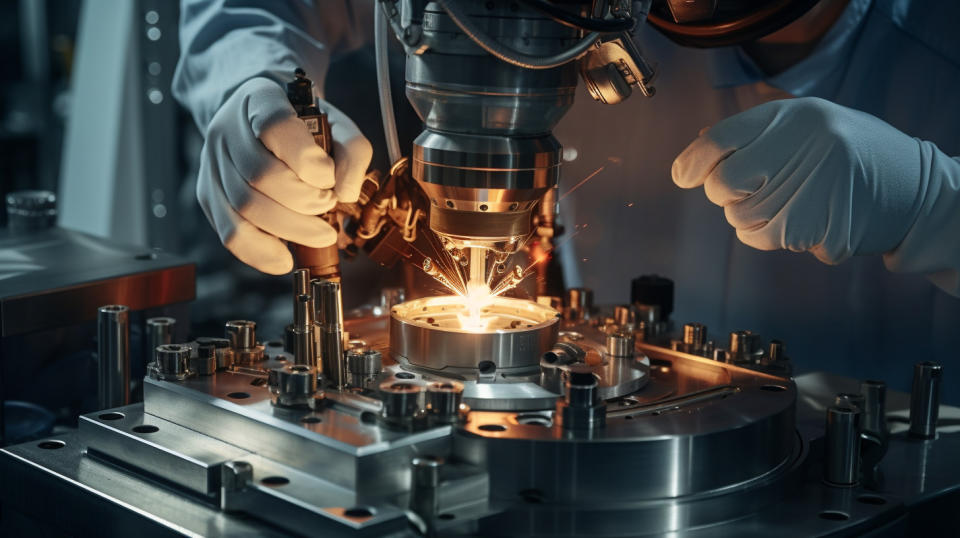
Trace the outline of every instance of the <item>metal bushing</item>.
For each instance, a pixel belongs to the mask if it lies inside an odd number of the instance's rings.
[[[199,337],[196,341],[199,347],[210,346],[214,347],[214,353],[216,364],[216,370],[224,370],[234,365],[234,353],[229,340],[225,338]]]
[[[233,351],[235,364],[244,366],[248,366],[259,361],[263,360],[263,347],[256,344],[256,322],[245,320],[232,320],[225,323],[225,336],[229,341]]]
[[[619,331],[607,335],[605,345],[606,354],[611,357],[628,358],[633,358],[635,355],[635,337],[632,332],[624,331]]]
[[[211,343],[198,344],[196,352],[192,354],[189,361],[189,369],[199,375],[204,376],[211,375],[217,371],[216,351],[216,347]]]
[[[308,406],[313,398],[318,388],[317,369],[304,365],[288,365],[269,371],[268,380],[273,404],[287,407]]]
[[[348,384],[353,387],[366,388],[367,384],[375,379],[382,369],[382,356],[381,352],[375,350],[360,348],[356,348],[348,351],[346,357],[347,362]]]
[[[558,402],[558,412],[563,428],[580,430],[597,428],[605,426],[606,410],[606,405],[599,395],[597,378],[589,366],[582,364],[568,366],[564,388],[564,398]]]
[[[940,388],[943,372],[941,364],[928,361],[915,364],[910,399],[910,420],[909,435],[915,438],[930,439],[935,437],[939,412]]]
[[[157,347],[154,354],[155,360],[150,366],[149,371],[151,375],[159,379],[168,380],[184,380],[192,374],[189,368],[189,361],[191,354],[191,346],[184,344],[165,344]]]
[[[446,382],[435,382],[427,384],[425,393],[426,409],[431,421],[446,424],[456,422],[460,415],[460,406],[464,389],[462,383],[450,381]]]
[[[383,382],[379,387],[380,397],[383,402],[382,417],[386,422],[393,424],[402,424],[411,420],[419,410],[419,398],[422,391],[422,386],[412,383],[400,382],[391,380]]]

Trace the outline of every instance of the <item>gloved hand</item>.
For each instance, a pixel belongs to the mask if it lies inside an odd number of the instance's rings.
[[[875,117],[816,98],[800,98],[768,102],[719,122],[688,146],[672,164],[673,181],[683,189],[703,185],[708,199],[721,207],[741,242],[762,250],[785,249],[810,252],[825,263],[836,264],[855,254],[879,254],[891,251],[901,243],[916,218],[926,190],[927,178],[922,167],[921,142],[904,134]]]
[[[323,247],[336,243],[336,231],[318,215],[333,209],[337,202],[356,202],[372,154],[372,148],[355,124],[341,112],[328,104],[319,106],[328,114],[334,146],[335,161],[321,149],[289,103],[285,91],[274,81],[264,78],[253,78],[238,87],[212,118],[205,135],[197,187],[197,197],[206,216],[228,250],[245,263],[265,273],[282,274],[293,269],[293,258],[282,239],[313,247]]]

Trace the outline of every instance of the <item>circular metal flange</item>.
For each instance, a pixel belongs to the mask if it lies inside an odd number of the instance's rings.
[[[438,296],[419,299],[394,306],[391,311],[390,328],[390,350],[396,360],[406,362],[417,367],[458,376],[482,374],[492,377],[500,374],[520,375],[537,371],[541,355],[557,340],[559,313],[554,309],[531,301],[501,297],[493,297],[479,309],[479,324],[472,324],[465,298],[457,296]]]

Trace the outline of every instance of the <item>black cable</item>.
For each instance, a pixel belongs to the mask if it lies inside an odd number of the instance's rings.
[[[634,24],[633,19],[608,20],[585,18],[554,5],[544,0],[519,0],[524,4],[545,14],[555,21],[565,26],[592,32],[605,33],[615,33],[630,30]]]

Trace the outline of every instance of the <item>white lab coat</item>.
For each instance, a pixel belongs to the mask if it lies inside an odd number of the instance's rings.
[[[826,370],[855,377],[884,379],[894,388],[908,390],[912,362],[935,359],[946,364],[944,399],[960,402],[960,374],[951,374],[960,322],[960,300],[940,291],[920,276],[890,273],[879,256],[855,258],[837,266],[826,266],[808,254],[756,251],[738,242],[721,209],[708,202],[701,189],[681,192],[670,180],[671,161],[705,126],[762,102],[791,95],[814,95],[874,114],[907,133],[934,142],[949,155],[960,155],[960,43],[952,26],[960,14],[960,6],[951,2],[923,3],[906,0],[853,0],[810,57],[766,82],[739,49],[701,50],[680,48],[647,27],[642,38],[646,51],[660,65],[655,98],[636,96],[614,107],[594,103],[581,86],[576,103],[554,132],[564,147],[576,150],[577,158],[562,167],[560,195],[601,166],[605,169],[561,201],[561,218],[567,229],[561,252],[568,284],[591,287],[599,304],[627,303],[631,277],[656,272],[676,282],[675,321],[706,323],[710,337],[724,344],[727,331],[744,328],[785,341],[798,370]],[[231,90],[252,76],[263,75],[282,81],[299,64],[318,74],[338,48],[352,48],[371,35],[370,2],[183,0],[181,46],[183,56],[175,81],[174,94],[191,109],[201,131]],[[957,248],[960,230],[945,230],[942,248]]]

